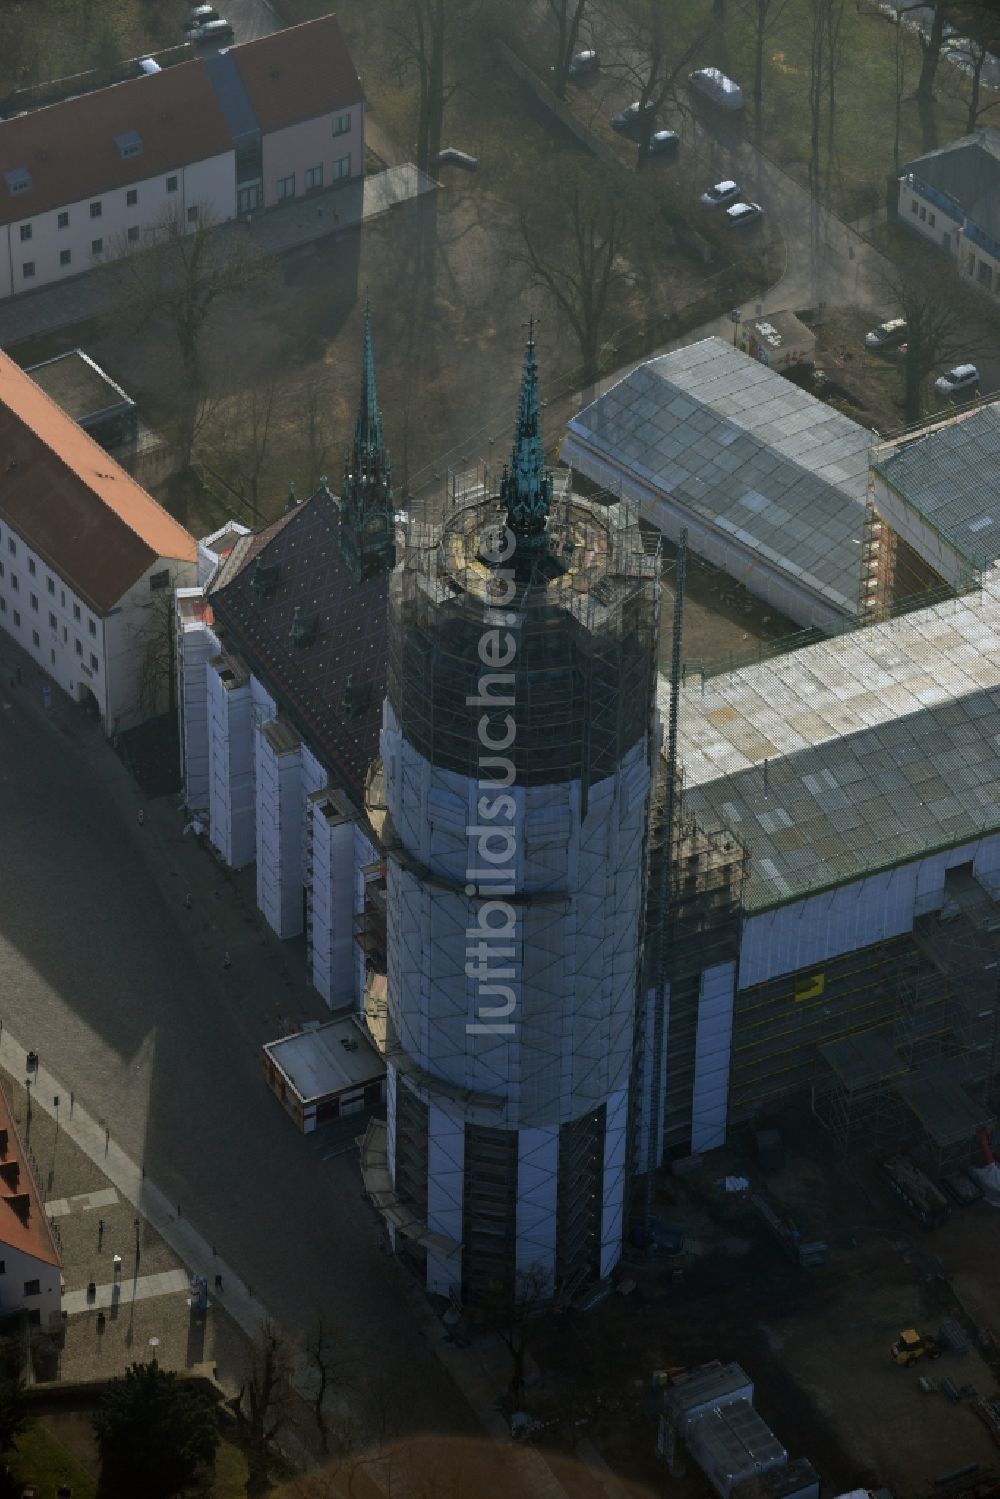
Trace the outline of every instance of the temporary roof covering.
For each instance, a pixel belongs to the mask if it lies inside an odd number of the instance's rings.
[[[870,432],[714,336],[640,365],[569,422],[569,455],[577,443],[644,487],[653,499],[661,495],[692,513],[851,619],[856,616]]]

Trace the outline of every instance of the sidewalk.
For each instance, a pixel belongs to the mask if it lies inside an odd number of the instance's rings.
[[[343,234],[407,201],[437,190],[437,183],[407,162],[340,188],[331,188],[252,215],[249,223],[233,221],[220,225],[217,234],[249,236],[267,254],[280,255],[292,249],[334,235]],[[112,263],[83,275],[0,302],[0,347],[7,349],[25,339],[107,315],[119,296]]]

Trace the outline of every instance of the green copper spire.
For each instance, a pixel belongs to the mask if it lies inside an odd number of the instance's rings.
[[[361,391],[352,446],[345,452],[345,466],[340,508],[340,551],[353,575],[358,580],[391,569],[395,560],[394,532],[390,458],[384,443],[381,413],[377,398],[370,307],[366,299],[364,323]]]
[[[354,450],[380,450],[383,444],[382,417],[377,396],[370,312],[370,306],[366,297],[363,342],[363,365],[361,397],[355,424],[354,439]]]
[[[545,471],[536,362],[534,357],[533,318],[531,318],[525,352],[514,444],[510,462],[505,466],[501,480],[500,497],[507,510],[507,520],[519,543],[543,544],[546,520],[552,497],[552,475]]]

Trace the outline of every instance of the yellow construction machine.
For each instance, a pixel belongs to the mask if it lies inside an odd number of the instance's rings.
[[[902,1330],[897,1340],[890,1349],[890,1359],[896,1365],[911,1367],[922,1357],[933,1359],[941,1357],[942,1350],[933,1338],[919,1333],[915,1328]]]

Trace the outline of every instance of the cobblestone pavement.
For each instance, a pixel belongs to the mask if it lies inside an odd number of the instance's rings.
[[[397,1415],[405,1431],[477,1430],[475,1415],[435,1354],[441,1330],[420,1298],[413,1307],[405,1270],[381,1250],[379,1228],[362,1195],[355,1153],[339,1153],[349,1138],[301,1137],[264,1085],[259,1046],[294,1019],[323,1018],[322,1000],[306,986],[300,945],[280,943],[260,924],[245,880],[229,880],[207,851],[193,843],[173,797],[144,805],[140,791],[91,723],[58,693],[48,715],[41,704],[42,677],[13,642],[0,639],[0,820],[7,877],[0,915],[0,1058],[15,1077],[29,1046],[41,1055],[33,1107],[37,1114],[75,1090],[73,1137],[108,1180],[46,1181],[45,1194],[60,1200],[111,1184],[130,1205],[119,1208],[127,1228],[136,1203],[175,1257],[161,1266],[143,1256],[142,1270],[211,1267],[213,1247],[224,1269],[226,1306],[244,1326],[265,1309],[293,1336],[308,1333],[319,1313],[361,1364],[400,1391]],[[136,1301],[133,1325],[155,1336],[162,1300]],[[64,1237],[92,1216],[72,1212],[58,1220]],[[72,1132],[62,1103],[61,1132]]]

